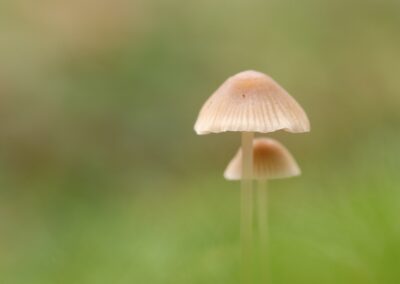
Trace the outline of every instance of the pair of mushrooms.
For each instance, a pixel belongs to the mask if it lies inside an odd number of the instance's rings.
[[[310,132],[310,125],[307,115],[298,103],[283,88],[267,75],[256,71],[245,71],[228,78],[206,102],[201,110],[195,125],[195,132],[200,135],[230,131],[242,132],[242,148],[227,168],[224,177],[229,180],[253,179],[266,179],[281,178],[299,175],[300,171],[294,159],[282,144],[272,139],[256,139],[253,146],[254,132],[267,133],[283,130],[294,133]],[[248,156],[249,147],[254,154]]]
[[[250,264],[252,240],[252,214],[253,208],[252,179],[260,180],[260,185],[269,179],[290,177],[300,175],[300,170],[295,160],[286,148],[276,140],[265,138],[254,139],[254,132],[267,133],[283,130],[294,133],[301,133],[310,131],[310,125],[307,115],[295,99],[268,75],[255,71],[244,71],[229,78],[216,90],[203,106],[199,114],[195,127],[196,133],[200,135],[233,131],[242,133],[242,146],[227,168],[224,175],[227,180],[241,180],[241,228],[242,250],[242,261]],[[266,201],[262,201],[259,210],[259,219],[266,219],[261,215],[266,214]],[[265,198],[265,194],[260,194],[259,198]],[[267,237],[260,232],[261,239]],[[243,281],[249,283],[249,277]]]

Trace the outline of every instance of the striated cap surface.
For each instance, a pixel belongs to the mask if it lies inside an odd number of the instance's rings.
[[[300,175],[301,171],[296,161],[290,153],[282,144],[275,140],[267,138],[258,138],[253,141],[253,179],[275,179],[292,177]],[[227,180],[240,180],[242,176],[242,150],[240,149],[230,163],[225,171],[224,176]]]
[[[277,131],[282,129],[289,132],[298,133],[310,131],[310,125],[309,120],[305,112],[295,99],[288,94],[285,90],[268,75],[255,71],[244,71],[229,78],[216,90],[203,106],[200,112],[194,128],[196,133],[200,135],[212,133],[217,133],[229,131],[250,132],[258,132],[265,133]]]

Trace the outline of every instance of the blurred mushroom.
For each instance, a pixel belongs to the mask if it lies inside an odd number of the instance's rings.
[[[260,271],[263,282],[261,283],[267,283],[267,252],[268,227],[267,216],[267,180],[274,179],[288,178],[301,175],[301,171],[297,163],[291,154],[282,144],[275,140],[267,138],[254,139],[253,146],[253,176],[258,182],[258,194],[257,198],[258,204],[257,216],[258,226],[258,234],[260,245],[260,256],[261,263],[264,267]],[[242,180],[242,161],[243,157],[241,148],[230,162],[223,176],[228,180]]]
[[[253,141],[253,178],[259,181],[264,181],[272,179],[277,179],[293,177],[301,174],[300,168],[295,160],[288,150],[280,143],[274,139],[266,138],[258,138]],[[239,149],[236,155],[229,164],[223,176],[228,180],[242,180],[242,149]]]

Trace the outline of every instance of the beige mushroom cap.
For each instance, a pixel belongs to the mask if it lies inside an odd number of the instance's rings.
[[[256,71],[244,71],[229,78],[216,90],[203,106],[200,112],[194,128],[197,134],[202,135],[202,134],[217,133],[229,131],[268,133],[283,129],[289,132],[297,133],[310,131],[310,124],[307,115],[300,105],[277,83],[273,79],[267,75]]]
[[[297,163],[291,154],[281,143],[275,140],[267,138],[258,138],[253,141],[253,178],[258,180],[263,179],[275,179],[292,177],[301,175],[301,171]],[[242,151],[240,148],[236,155],[229,164],[223,176],[228,180],[240,180],[242,176]]]

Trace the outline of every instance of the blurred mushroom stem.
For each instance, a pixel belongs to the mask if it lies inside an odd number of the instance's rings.
[[[254,259],[253,252],[253,194],[252,183],[253,161],[253,144],[254,132],[242,132],[242,148],[243,158],[242,162],[243,176],[241,183],[241,222],[240,226],[241,234],[241,252],[242,274],[242,283],[247,283],[245,284],[253,283],[253,263]]]
[[[268,283],[268,273],[269,275],[268,266],[269,268],[268,261],[268,193],[267,179],[259,179],[257,185],[257,215],[258,227],[257,236],[259,243],[259,248],[258,252],[259,256],[259,273],[260,283]]]

